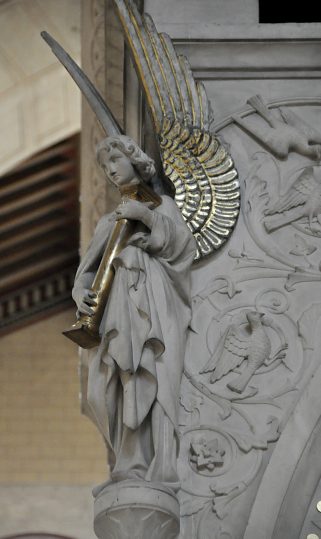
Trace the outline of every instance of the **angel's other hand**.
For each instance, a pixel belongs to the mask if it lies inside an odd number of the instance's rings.
[[[78,306],[78,309],[79,313],[91,316],[95,313],[95,309],[93,308],[97,306],[97,295],[93,290],[89,289],[84,289],[82,296],[82,298]]]
[[[124,219],[137,220],[143,222],[146,226],[150,226],[153,218],[153,214],[151,209],[154,205],[153,202],[144,202],[144,203],[131,199],[127,199],[118,206],[115,211],[116,215],[116,220]]]
[[[128,243],[131,245],[133,245],[142,249],[145,250],[145,249],[148,244],[148,242],[149,234],[144,232],[139,232],[132,235]]]

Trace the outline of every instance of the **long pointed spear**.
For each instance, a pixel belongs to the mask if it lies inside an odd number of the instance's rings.
[[[78,86],[96,115],[107,136],[114,136],[122,134],[124,133],[109,108],[100,94],[87,76],[71,57],[53,37],[45,31],[41,31],[41,35],[42,37],[50,47],[55,55],[69,73]]]

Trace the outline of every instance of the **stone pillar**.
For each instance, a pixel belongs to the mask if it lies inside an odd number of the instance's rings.
[[[123,122],[123,78],[124,48],[123,37],[119,29],[119,25],[111,6],[111,0],[82,0],[82,30],[81,34],[82,42],[82,68],[101,94],[105,98],[121,126]],[[96,161],[96,145],[106,136],[86,100],[82,97],[82,122],[80,167],[81,165],[80,210],[81,229],[80,248],[81,254],[85,253],[99,218],[112,209],[117,203],[119,194],[106,181],[103,173]],[[92,414],[87,402],[87,387],[89,356],[88,351],[80,350],[80,385],[81,407],[82,412],[94,421]]]
[[[180,483],[181,539],[203,539],[210,536],[219,539],[301,539],[311,532],[320,537],[321,524],[314,513],[320,491],[320,471],[315,454],[320,428],[321,404],[318,395],[321,305],[319,300],[321,247],[320,162],[321,152],[320,113],[320,24],[258,25],[257,2],[192,2],[147,0],[146,5],[159,29],[170,34],[178,51],[189,58],[196,78],[203,80],[214,110],[215,122],[212,129],[230,150],[239,173],[242,195],[241,214],[231,239],[219,252],[195,265],[192,276],[193,309],[191,327],[188,337],[181,396],[179,473]],[[178,529],[178,507],[170,492],[160,485],[147,486],[130,481],[119,485],[105,484],[95,490],[95,528],[99,539],[176,537]],[[140,138],[139,91],[130,67],[126,64],[127,82],[125,124],[133,136]],[[310,461],[317,473],[311,474]]]
[[[104,0],[83,0],[82,7],[82,68],[99,91],[105,98],[116,117],[122,124],[123,106],[123,91],[122,84],[123,62],[123,39],[117,28],[117,23],[110,7]],[[86,100],[82,98],[82,126],[81,149],[81,251],[85,252],[95,227],[100,217],[110,210],[115,205],[117,197],[113,189],[108,188],[103,174],[96,161],[95,148],[98,142],[106,136]],[[108,17],[104,16],[108,12]]]

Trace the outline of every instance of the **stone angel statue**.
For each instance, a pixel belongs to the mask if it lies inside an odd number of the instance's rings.
[[[128,241],[126,246],[113,261],[115,272],[113,283],[100,327],[101,343],[95,353],[89,369],[88,400],[100,429],[114,455],[114,464],[111,475],[114,481],[137,478],[177,485],[176,464],[177,443],[175,431],[178,420],[177,399],[183,365],[186,334],[190,318],[190,269],[196,253],[195,241],[173,200],[164,194],[159,206],[152,210],[150,204],[129,199],[121,203],[113,213],[104,216],[98,223],[94,236],[77,272],[73,292],[73,297],[80,312],[89,315],[94,314],[96,298],[91,286],[106,244],[116,221],[127,219],[136,223],[135,231]],[[128,184],[139,175],[148,183],[155,171],[153,161],[127,136],[115,136],[104,139],[97,147],[97,157],[109,180],[117,186]]]
[[[94,110],[108,136],[97,147],[97,158],[108,179],[118,187],[123,197],[122,202],[113,213],[103,216],[97,225],[94,236],[77,272],[73,292],[79,315],[93,320],[100,303],[99,339],[93,351],[89,369],[88,400],[97,424],[112,454],[111,481],[118,482],[136,479],[165,485],[175,492],[179,486],[176,465],[178,446],[178,411],[180,384],[183,367],[186,338],[191,316],[190,272],[193,261],[208,255],[225,242],[236,221],[239,208],[239,185],[233,161],[218,139],[209,131],[212,117],[210,104],[203,85],[195,81],[187,59],[177,55],[168,35],[158,33],[150,17],[140,15],[134,3],[128,0],[115,0],[115,6],[133,57],[158,138],[164,173],[174,185],[175,197],[151,195],[151,189],[146,187],[155,173],[154,162],[128,137],[124,135],[104,101],[85,75],[66,53],[46,32],[43,36],[79,86]],[[96,281],[102,265],[106,268],[110,264],[114,278],[103,279],[109,295],[102,307]],[[115,225],[131,222],[130,234],[116,251]],[[135,186],[135,196],[131,195],[130,186]],[[102,264],[107,251],[109,259]]]

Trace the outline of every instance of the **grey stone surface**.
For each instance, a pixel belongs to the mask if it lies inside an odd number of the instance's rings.
[[[94,506],[95,514],[94,524],[96,536],[100,539],[175,539],[179,533],[180,521],[180,515],[179,504],[173,492],[158,483],[144,483],[140,481],[127,481],[116,484],[111,484],[102,490],[96,497]]]
[[[182,386],[182,431],[181,462],[183,527],[181,532],[184,539],[202,539],[211,530],[221,537],[254,539],[273,538],[292,539],[299,537],[307,501],[313,492],[320,471],[311,459],[312,472],[302,455],[308,439],[314,437],[321,410],[316,382],[318,378],[319,322],[321,304],[319,298],[321,239],[319,216],[321,212],[320,197],[320,167],[318,158],[320,99],[284,100],[281,106],[268,110],[265,105],[258,111],[254,107],[263,101],[249,96],[252,109],[243,126],[232,121],[217,130],[230,145],[242,182],[242,212],[231,240],[212,260],[205,261],[192,271],[194,304],[192,326],[185,364],[185,379]],[[214,440],[222,458],[212,469],[196,467],[192,459],[195,454],[195,444],[202,445],[197,456],[204,458],[204,445],[213,446]],[[248,322],[248,311],[263,313],[264,336],[255,333]],[[261,363],[246,386],[237,385],[240,376],[245,377],[253,361],[251,356]],[[295,144],[295,134],[306,144],[312,132],[314,137],[306,157],[304,148]],[[301,479],[305,476],[307,483],[299,489],[299,482],[294,482],[295,472],[301,466]],[[288,522],[296,504],[301,504],[293,522]],[[268,360],[263,360],[268,342],[271,346]],[[251,123],[255,136],[245,128]],[[278,155],[283,145],[286,149],[285,155]],[[273,143],[266,138],[273,131]],[[294,131],[288,129],[290,117]],[[247,366],[241,359],[247,354]],[[291,132],[291,145],[287,136]]]
[[[232,238],[212,259],[195,266],[192,274],[194,303],[192,329],[188,345],[182,389],[182,437],[180,461],[182,526],[181,537],[187,539],[210,537],[241,539],[295,539],[313,532],[319,534],[315,505],[319,493],[315,490],[320,472],[314,451],[304,451],[307,446],[316,447],[321,409],[317,394],[319,336],[320,231],[319,224],[319,183],[320,169],[318,157],[320,110],[319,88],[320,78],[320,25],[231,25],[199,24],[190,20],[185,26],[172,19],[161,22],[160,29],[177,38],[176,48],[189,57],[195,75],[204,81],[213,106],[215,119],[214,129],[228,145],[237,166],[242,187],[242,212]],[[271,345],[270,359],[264,362],[239,395],[235,390],[235,381],[247,367],[241,363],[250,329],[247,325],[247,312],[253,308],[263,314],[263,329]],[[251,104],[246,102],[259,93],[273,110],[264,112],[279,121],[280,133]],[[302,146],[289,145],[290,116],[295,137],[302,135]],[[299,203],[291,198],[304,181],[308,190]],[[273,135],[269,143],[265,135]],[[313,131],[314,141],[308,141]],[[207,364],[211,372],[204,372]]]
[[[182,25],[190,22],[196,19],[200,23],[226,24],[231,23],[246,24],[258,22],[258,0],[190,0],[176,0],[175,6],[171,0],[162,0],[160,3],[155,0],[145,0],[144,10],[152,15],[157,25],[170,22]]]
[[[297,27],[286,36],[276,39],[275,32],[263,34],[249,27],[247,35],[239,38],[231,36],[234,29],[237,33],[237,28],[230,28],[231,32],[223,40],[222,35],[216,35],[214,27],[207,39],[202,40],[202,34],[184,43],[177,42],[177,49],[189,58],[194,72],[198,78],[204,79],[207,91],[213,106],[215,122],[219,122],[230,113],[242,108],[247,99],[252,95],[260,93],[269,100],[289,98],[318,96],[318,85],[314,84],[313,80],[320,80],[321,73],[319,60],[321,48],[320,33],[313,40],[313,29],[310,36],[307,27],[302,34]]]
[[[320,427],[320,410],[319,393],[317,389],[320,382],[320,368],[318,368],[298,402],[281,435],[259,488],[256,499],[253,505],[244,537],[245,539],[273,537],[273,539],[294,538],[306,539],[308,533],[320,534],[321,524],[317,503],[321,500],[320,489],[320,460],[319,453],[321,432]],[[269,503],[267,512],[266,507],[267,499]]]
[[[307,512],[311,501],[310,514],[315,500],[319,468],[314,459],[307,458],[306,447],[317,439],[321,412],[319,393],[319,363],[321,302],[319,298],[321,253],[319,133],[321,105],[319,94],[320,70],[320,25],[279,25],[233,24],[237,12],[231,9],[222,26],[208,23],[211,2],[197,4],[199,19],[196,25],[196,3],[187,4],[183,14],[180,1],[169,7],[150,0],[146,5],[161,29],[170,32],[177,40],[178,50],[190,57],[195,76],[204,81],[214,109],[216,123],[213,128],[229,148],[237,167],[242,187],[242,211],[231,239],[219,252],[197,264],[192,271],[193,315],[188,339],[181,393],[181,412],[180,419],[181,447],[179,461],[182,539],[297,539],[312,529]],[[300,507],[290,527],[287,523],[299,503]],[[131,130],[135,132],[135,117],[131,115]],[[226,2],[220,15],[227,16]],[[298,489],[303,476],[307,484]],[[137,91],[131,97],[137,104]]]

